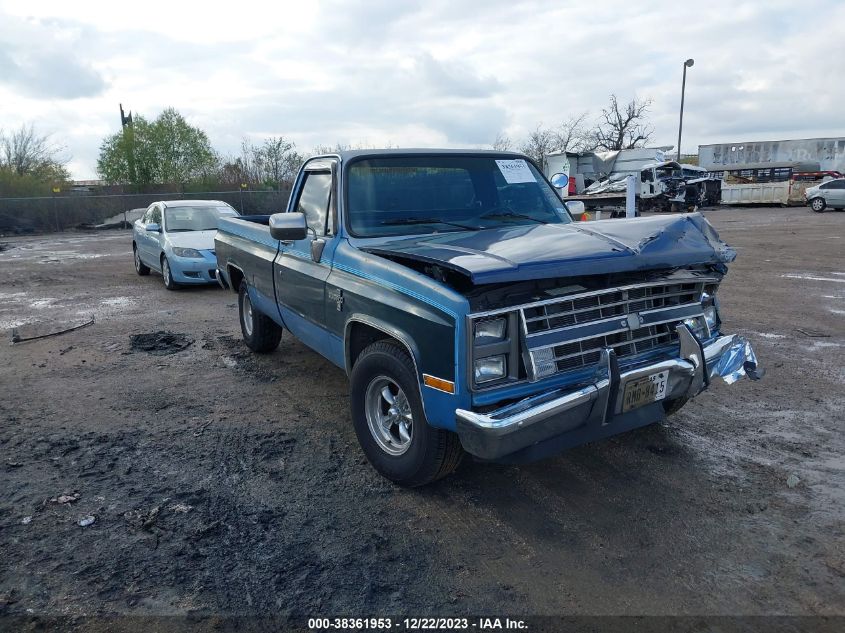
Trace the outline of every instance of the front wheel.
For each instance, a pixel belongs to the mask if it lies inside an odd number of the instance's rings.
[[[239,311],[241,328],[244,341],[251,350],[258,353],[267,353],[276,349],[281,341],[282,329],[268,317],[255,310],[251,302],[246,281],[242,281],[239,290]]]
[[[162,275],[165,287],[169,290],[173,291],[179,288],[178,284],[174,281],[168,259],[166,257],[162,257]]]
[[[447,475],[456,469],[463,457],[463,450],[455,433],[430,426],[426,419],[413,363],[407,352],[395,343],[388,341],[378,341],[366,348],[356,361],[351,374],[350,397],[354,429],[366,457],[380,474],[402,486],[414,487],[430,483]]]
[[[824,211],[826,207],[826,201],[822,198],[814,198],[810,203],[811,209],[815,212],[820,213]]]

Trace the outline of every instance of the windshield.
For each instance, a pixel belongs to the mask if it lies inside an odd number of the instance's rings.
[[[356,236],[365,237],[483,229],[514,225],[560,223],[569,223],[571,219],[562,201],[532,165],[523,159],[498,159],[493,157],[435,156],[390,157],[358,160],[350,166],[347,181],[347,205],[350,231]]]
[[[169,232],[177,232],[211,230],[216,230],[218,226],[218,220],[221,215],[236,216],[237,212],[231,207],[227,205],[215,206],[207,206],[179,206],[166,208],[164,214],[164,231]]]

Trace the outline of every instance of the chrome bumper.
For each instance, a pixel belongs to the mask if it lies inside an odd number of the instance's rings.
[[[595,380],[590,384],[575,390],[559,389],[532,396],[488,413],[481,413],[460,409],[456,410],[457,431],[463,446],[468,452],[485,459],[497,459],[557,436],[570,435],[572,440],[568,445],[575,445],[621,432],[662,419],[662,403],[658,402],[648,411],[635,410],[622,414],[625,385],[630,381],[662,371],[669,371],[664,401],[693,397],[706,388],[712,379],[720,377],[729,385],[744,376],[757,380],[761,377],[756,358],[749,342],[739,335],[724,336],[703,347],[686,325],[677,326],[680,345],[680,358],[666,360],[620,372],[613,350],[604,349]]]

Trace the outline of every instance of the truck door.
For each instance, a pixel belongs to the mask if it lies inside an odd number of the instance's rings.
[[[309,229],[309,234],[305,239],[291,242],[281,242],[280,251],[274,263],[275,288],[276,300],[286,327],[299,339],[317,351],[327,355],[329,342],[325,319],[325,282],[331,270],[331,258],[336,246],[336,239],[330,211],[335,205],[336,195],[335,160],[315,159],[306,165],[298,183],[292,194],[295,198],[288,210],[304,213]]]

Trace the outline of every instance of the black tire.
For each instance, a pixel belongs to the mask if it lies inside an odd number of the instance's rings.
[[[168,260],[167,260],[166,256],[162,256],[161,261],[161,267],[163,280],[165,287],[169,290],[174,291],[179,289],[179,284],[174,281],[173,279]]]
[[[358,357],[351,373],[350,388],[351,413],[356,434],[367,459],[378,472],[388,479],[402,486],[411,487],[421,486],[437,480],[453,472],[459,465],[463,456],[463,450],[456,434],[430,426],[426,420],[413,361],[403,347],[392,341],[382,340],[369,345]],[[410,440],[406,440],[407,446],[401,454],[391,454],[382,444],[383,440],[377,439],[376,431],[371,430],[368,415],[368,402],[371,390],[375,387],[375,393],[385,393],[377,389],[384,379],[398,388],[396,403],[401,393],[412,417]],[[396,441],[403,441],[397,436]]]
[[[248,347],[253,351],[259,353],[268,353],[274,351],[279,345],[283,329],[268,317],[253,308],[250,300],[246,281],[241,281],[239,289],[239,316],[243,338]]]
[[[146,276],[150,274],[150,268],[143,263],[140,258],[139,252],[138,251],[137,246],[133,241],[133,255],[134,265],[136,272],[140,276]]]
[[[816,197],[809,201],[808,203],[810,207],[814,212],[819,213],[823,212],[827,206],[825,200],[820,197]]]

